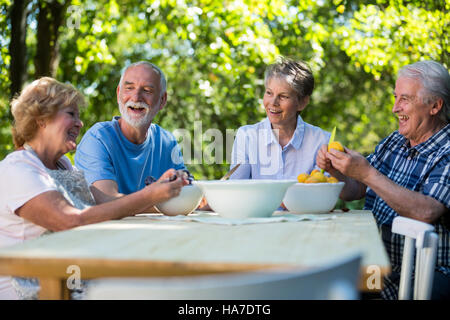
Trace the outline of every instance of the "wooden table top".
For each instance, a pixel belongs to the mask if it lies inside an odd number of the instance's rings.
[[[66,279],[69,275],[66,268],[70,265],[79,265],[82,279],[113,276],[154,276],[183,275],[246,270],[275,266],[299,265],[311,268],[359,251],[362,255],[362,270],[361,289],[368,289],[364,283],[371,274],[374,266],[380,270],[383,275],[390,272],[390,264],[371,211],[355,210],[349,212],[334,211],[336,218],[322,221],[307,221],[236,225],[231,226],[193,222],[162,220],[154,219],[147,216],[139,216],[85,226],[66,231],[53,233],[15,246],[0,249],[0,273],[17,276],[55,278]]]

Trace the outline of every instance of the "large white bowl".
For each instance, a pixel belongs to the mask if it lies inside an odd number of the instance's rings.
[[[244,179],[240,180],[230,180],[222,181],[218,180],[206,181],[194,181],[193,183],[197,185],[202,189],[208,203],[213,210],[223,217],[228,218],[269,217],[280,206],[284,195],[288,187],[296,183],[296,180],[257,180]]]
[[[187,185],[182,188],[179,195],[164,202],[157,204],[156,207],[159,211],[167,215],[186,215],[190,213],[196,209],[200,203],[203,196],[203,192],[197,185],[191,184],[192,185]]]
[[[301,183],[297,183],[289,187],[284,197],[283,202],[286,207],[290,212],[297,213],[324,213],[329,212],[333,209],[344,186],[345,182],[340,182],[336,183],[315,183],[309,184]]]

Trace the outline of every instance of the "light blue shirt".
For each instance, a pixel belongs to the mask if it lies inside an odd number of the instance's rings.
[[[271,124],[268,118],[266,118],[260,122],[253,125],[247,125],[239,128],[237,132],[233,147],[230,168],[234,167],[237,163],[241,163],[240,167],[233,174],[229,179],[295,179],[301,173],[309,173],[314,169],[318,169],[315,161],[317,152],[322,144],[328,144],[330,133],[303,121],[300,115],[298,116],[296,129],[290,141],[282,148],[272,130]]]
[[[155,124],[150,125],[146,140],[141,144],[135,144],[131,142],[123,135],[118,122],[119,117],[115,117],[110,121],[97,123],[86,132],[77,148],[75,156],[75,166],[80,170],[84,171],[86,179],[90,184],[99,180],[112,180],[116,181],[120,193],[129,194],[141,189],[145,186],[145,178],[150,175],[157,179],[166,171],[171,168],[178,169],[185,169],[180,149],[173,135]]]

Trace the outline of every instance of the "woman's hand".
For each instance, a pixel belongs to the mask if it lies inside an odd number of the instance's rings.
[[[178,196],[181,191],[181,188],[189,183],[187,174],[181,170],[168,169],[156,182],[151,184],[146,187],[149,191],[152,199],[155,204],[169,200],[171,198]]]

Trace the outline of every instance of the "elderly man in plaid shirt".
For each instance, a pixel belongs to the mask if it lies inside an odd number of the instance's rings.
[[[327,146],[322,146],[317,156],[317,165],[347,184],[340,195],[343,200],[350,201],[366,197],[365,209],[373,211],[392,265],[392,274],[385,279],[385,286],[380,296],[385,299],[397,299],[401,267],[403,244],[403,237],[391,233],[392,220],[399,215],[433,224],[439,236],[438,253],[433,286],[432,299],[450,299],[450,144],[450,78],[448,70],[439,63],[432,61],[422,61],[404,67],[399,71],[394,92],[395,101],[392,112],[397,116],[399,128],[387,137],[375,148],[375,152],[366,158],[354,151],[345,148],[345,153],[333,149],[327,152]]]

